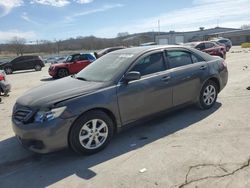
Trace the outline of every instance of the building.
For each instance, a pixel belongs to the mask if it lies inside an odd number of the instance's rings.
[[[210,29],[204,29],[204,27],[201,27],[200,30],[195,31],[183,32],[179,32],[171,31],[165,34],[157,35],[155,37],[155,42],[158,44],[178,44],[190,42],[195,41],[201,41],[208,40],[210,36],[211,37],[215,35],[213,34],[226,32],[233,31],[238,31],[239,29],[230,28],[226,28],[218,27]]]
[[[229,31],[214,33],[209,35],[209,37],[213,38],[214,37],[220,37],[227,38],[231,40],[233,45],[239,45],[246,42],[250,42],[250,29],[246,29],[244,30]]]

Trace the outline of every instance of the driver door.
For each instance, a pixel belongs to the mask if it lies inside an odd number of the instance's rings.
[[[121,117],[123,124],[126,124],[135,121],[144,117],[164,110],[168,108],[172,107],[172,88],[169,81],[171,77],[171,73],[167,68],[165,63],[165,59],[164,55],[162,51],[158,51],[145,55],[138,60],[135,64],[129,71],[137,71],[141,73],[141,79],[133,81],[126,83],[121,82],[117,87],[117,92],[119,108]]]

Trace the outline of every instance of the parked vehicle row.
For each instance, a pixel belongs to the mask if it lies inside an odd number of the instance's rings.
[[[223,45],[219,45],[214,42],[208,41],[201,41],[199,42],[195,42],[185,43],[184,46],[186,46],[197,49],[198,50],[202,51],[214,56],[218,56],[225,59],[226,57],[226,47]]]
[[[47,153],[69,147],[76,152],[86,154],[92,154],[97,152],[104,148],[110,141],[113,135],[121,129],[145,118],[177,107],[192,103],[196,104],[202,109],[209,109],[215,104],[218,93],[226,86],[228,78],[228,73],[226,64],[224,59],[217,57],[211,56],[196,49],[182,46],[149,46],[143,47],[129,48],[115,51],[101,57],[91,63],[77,74],[39,86],[29,91],[22,96],[18,98],[13,109],[12,121],[13,129],[17,137],[24,146],[35,152],[42,153]],[[74,63],[74,56],[72,56],[68,62]],[[80,56],[83,54],[78,54],[75,56]]]
[[[14,71],[27,70],[33,69],[37,71],[41,71],[43,66],[45,66],[43,61],[42,60],[40,56],[20,56],[16,58],[9,62],[7,62],[0,64],[0,69],[2,69],[4,70],[6,74],[12,74]]]
[[[230,40],[226,38],[214,38],[216,39],[212,39],[211,41],[222,44],[224,44],[227,52],[231,49],[232,45],[232,44],[231,40]]]

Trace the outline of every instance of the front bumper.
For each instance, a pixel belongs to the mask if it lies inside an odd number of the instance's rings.
[[[10,82],[9,84],[7,81],[0,81],[0,93],[1,91],[6,94],[10,92],[11,88]]]
[[[75,119],[75,118],[64,119],[58,118],[55,119],[47,122],[41,123],[34,123],[24,124],[12,118],[12,127],[18,139],[22,144],[24,147],[34,152],[39,153],[47,153],[59,150],[68,147],[68,134],[71,126]]]
[[[56,70],[54,69],[49,68],[48,72],[50,76],[55,77],[56,77]]]

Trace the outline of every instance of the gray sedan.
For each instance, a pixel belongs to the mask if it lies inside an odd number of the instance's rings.
[[[129,125],[152,115],[186,104],[195,103],[202,109],[209,109],[216,103],[217,95],[225,86],[228,78],[228,73],[226,64],[224,60],[218,57],[213,57],[205,53],[185,47],[177,46],[148,46],[120,50],[110,53],[100,58],[77,74],[30,90],[18,99],[13,109],[13,114],[12,119],[14,132],[24,146],[35,152],[42,153],[46,153],[64,148],[68,146],[78,153],[89,154],[96,153],[105,147],[111,139],[114,133]]]

